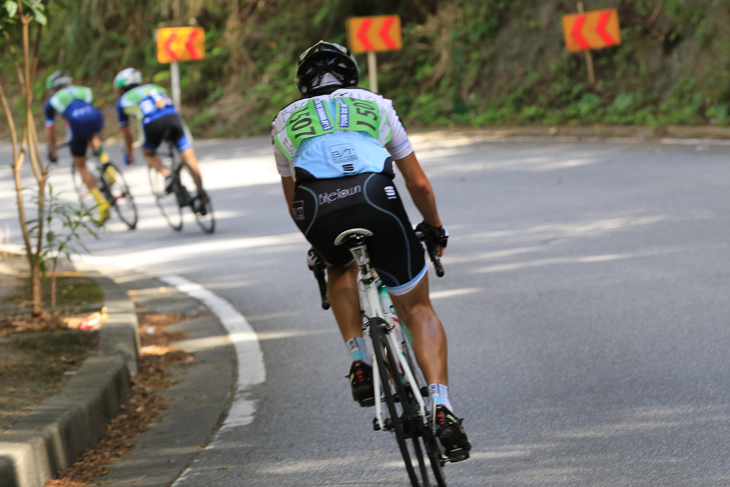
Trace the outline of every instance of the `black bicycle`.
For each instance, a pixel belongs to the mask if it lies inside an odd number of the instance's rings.
[[[102,195],[124,223],[131,229],[135,229],[138,221],[138,214],[135,202],[128,185],[121,170],[111,162],[102,162],[97,151],[91,151],[93,155],[86,158],[86,168],[93,178]],[[82,179],[76,165],[72,163],[72,177],[74,186],[79,198],[80,203],[87,212],[99,205]]]
[[[158,171],[152,167],[148,168],[149,183],[157,205],[169,225],[176,231],[181,231],[183,227],[183,210],[188,207],[192,211],[199,226],[205,233],[212,234],[215,229],[215,221],[213,208],[210,196],[203,189],[200,193],[197,189],[196,179],[192,169],[180,156],[173,142],[168,141],[168,152],[161,159],[163,164],[172,176],[172,184],[166,186],[165,177]]]

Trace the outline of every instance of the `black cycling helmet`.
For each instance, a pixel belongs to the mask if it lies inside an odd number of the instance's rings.
[[[347,87],[356,85],[359,81],[359,66],[354,57],[346,47],[333,43],[321,41],[302,53],[299,57],[295,81],[300,92],[304,95],[311,95],[314,90],[336,86]]]

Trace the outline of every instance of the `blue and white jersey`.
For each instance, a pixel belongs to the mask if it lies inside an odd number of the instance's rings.
[[[145,84],[131,89],[121,96],[116,105],[116,109],[120,127],[125,127],[129,125],[129,118],[132,117],[137,119],[141,125],[145,125],[155,120],[164,116],[177,113],[172,100],[168,97],[165,89],[157,85],[151,84]]]

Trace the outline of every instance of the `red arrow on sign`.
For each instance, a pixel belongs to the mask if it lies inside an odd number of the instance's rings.
[[[607,32],[606,27],[611,18],[611,11],[605,11],[600,15],[596,30],[598,34],[604,41],[608,45],[612,45],[616,44],[616,40]]]
[[[573,37],[582,49],[590,49],[590,44],[581,33],[581,31],[586,21],[586,15],[579,15],[576,19],[575,23],[571,32],[572,37]]]
[[[384,21],[379,33],[381,38],[384,42],[387,48],[392,50],[396,48],[396,44],[390,37],[390,30],[394,22],[394,17],[389,17]]]
[[[198,34],[198,30],[193,30],[190,34],[185,44],[185,48],[188,52],[190,54],[191,58],[195,60],[199,59],[199,56],[194,47],[193,43]]]
[[[176,35],[175,33],[172,33],[168,38],[164,46],[169,55],[170,58],[174,61],[178,59],[178,57],[174,50],[173,50],[171,46],[174,39],[175,39]]]
[[[366,51],[372,51],[373,47],[369,40],[367,36],[367,32],[372,24],[372,19],[367,19],[363,21],[361,26],[357,33],[357,37],[360,41]]]
[[[579,52],[591,49],[600,49],[621,44],[621,34],[617,9],[605,9],[576,14],[570,14],[562,17],[563,30],[566,47],[570,52]]]

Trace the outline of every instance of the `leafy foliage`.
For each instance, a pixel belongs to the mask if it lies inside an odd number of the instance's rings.
[[[575,1],[563,0],[342,0],[158,0],[66,0],[52,4],[39,67],[46,74],[60,68],[70,71],[78,82],[93,87],[98,99],[110,107],[117,99],[110,82],[117,71],[132,65],[142,70],[146,79],[169,85],[169,67],[156,62],[154,30],[160,27],[199,25],[206,29],[206,59],[181,65],[181,82],[185,117],[196,133],[218,136],[266,133],[276,111],[299,96],[293,81],[295,60],[301,51],[321,39],[347,44],[346,21],[351,16],[394,14],[402,16],[403,50],[377,54],[379,90],[394,101],[408,127],[510,124],[606,123],[611,124],[728,124],[730,99],[730,6],[726,0],[584,0],[587,10],[616,6],[620,15],[622,45],[592,52],[598,84],[588,84],[584,56],[565,52],[560,17],[575,11]],[[368,87],[366,56],[358,55],[362,70],[362,86]]]

